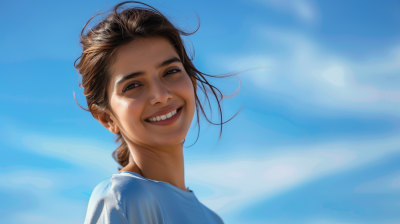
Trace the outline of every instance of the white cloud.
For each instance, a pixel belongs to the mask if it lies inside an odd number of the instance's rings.
[[[266,154],[240,159],[207,161],[202,162],[196,161],[191,161],[187,162],[186,178],[188,182],[206,186],[214,191],[213,195],[204,197],[200,199],[205,204],[215,210],[222,213],[262,200],[297,186],[310,180],[336,172],[347,170],[374,160],[391,153],[400,151],[400,136],[396,136],[395,138],[371,141],[366,141],[358,143],[337,143],[308,146],[301,146],[274,148],[266,150],[258,150],[259,152],[268,151]],[[392,183],[397,186],[397,182],[393,181]]]
[[[348,220],[339,219],[336,217],[331,217],[327,218],[320,218],[308,220],[307,224],[365,224],[366,222],[367,221],[353,221],[349,222]],[[398,224],[399,222],[399,220],[385,220],[384,223],[387,224]],[[382,220],[379,220],[374,222],[372,221],[367,222],[369,224],[382,224]]]
[[[46,189],[51,187],[53,185],[53,181],[47,178],[42,177],[28,176],[19,176],[21,177],[17,177],[11,178],[11,182],[15,184],[22,185],[30,185],[34,186],[38,188]]]
[[[322,77],[325,78],[326,81],[333,85],[337,87],[345,87],[345,72],[342,67],[338,66],[333,66],[329,68],[322,72]]]
[[[23,215],[20,214],[11,219],[17,223],[21,223],[40,224],[51,223],[64,224],[77,223],[81,223],[84,221],[81,217],[77,218],[76,215],[68,215],[62,216],[62,218],[59,216],[51,216],[47,214],[37,214],[30,212],[24,212]]]
[[[320,46],[305,36],[297,33],[262,28],[261,34],[265,36],[262,41],[274,43],[275,48],[281,48],[279,52],[268,51],[264,54],[260,54],[260,50],[254,55],[241,56],[223,55],[216,55],[211,61],[213,67],[225,65],[227,71],[237,71],[255,68],[242,76],[243,81],[249,80],[260,90],[266,90],[271,94],[290,96],[292,100],[323,107],[341,108],[347,110],[375,112],[383,112],[398,115],[400,111],[400,88],[393,84],[393,80],[400,80],[400,48],[396,47],[382,55],[378,55],[362,61],[354,61],[338,55],[327,49]],[[244,82],[243,86],[250,84]]]
[[[0,173],[1,186],[2,192],[10,192],[11,199],[15,201],[9,206],[9,212],[2,215],[2,221],[6,223],[30,223],[34,224],[38,223],[81,223],[83,221],[87,206],[87,201],[75,197],[70,198],[61,193],[72,189],[78,186],[76,180],[80,180],[78,187],[87,184],[87,180],[94,177],[87,175],[91,172],[78,172],[50,169],[39,169],[32,167],[13,167],[12,169],[6,168]],[[68,208],[69,213],[64,212]],[[76,191],[77,195],[82,192]],[[69,215],[71,213],[75,214],[73,216]]]
[[[49,135],[31,134],[34,132],[23,130],[17,131],[9,131],[6,138],[3,139],[5,144],[9,144],[22,150],[28,150],[31,152],[53,157],[88,169],[100,171],[110,175],[117,171],[118,164],[113,160],[111,155],[112,151],[115,147],[114,144],[110,143],[101,142],[91,139],[86,139],[74,137],[61,137]]]
[[[307,23],[311,23],[315,22],[318,18],[316,7],[308,0],[255,0],[255,2],[257,2],[268,7],[273,7],[278,10],[282,10],[287,11],[291,13],[293,13],[299,18],[305,22]]]
[[[394,172],[375,179],[361,184],[353,190],[357,193],[384,193],[395,192],[399,192],[400,188],[400,170],[395,172]]]

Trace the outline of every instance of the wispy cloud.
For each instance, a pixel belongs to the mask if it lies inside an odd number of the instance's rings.
[[[4,133],[3,139],[3,143],[11,146],[20,150],[26,150],[40,155],[49,156],[78,166],[97,170],[109,174],[115,173],[118,166],[111,156],[112,151],[115,146],[111,143],[107,143],[92,139],[75,137],[61,137],[49,134],[38,134],[33,131],[8,128],[7,133]]]
[[[13,201],[8,207],[8,213],[2,213],[1,221],[7,223],[34,223],[78,223],[83,221],[87,204],[87,200],[78,200],[76,199],[81,192],[77,191],[72,199],[64,196],[61,192],[70,190],[75,184],[72,180],[78,179],[84,181],[88,179],[87,172],[79,173],[70,172],[68,173],[58,170],[42,169],[31,167],[27,169],[24,167],[15,167],[17,168],[3,170],[0,174],[2,193],[6,192]],[[65,212],[65,208],[68,208],[68,211],[76,214],[72,216]]]
[[[313,5],[311,1],[307,0],[255,0],[255,2],[257,2],[268,7],[272,7],[278,10],[282,10],[287,11],[294,14],[295,15],[303,21],[307,23],[311,23],[315,22],[318,18],[317,8]]]
[[[11,183],[19,185],[31,185],[35,187],[45,189],[49,188],[53,185],[53,181],[47,178],[43,177],[31,176],[25,176],[27,175],[23,176],[11,178]]]
[[[291,189],[301,184],[319,177],[353,168],[372,161],[394,152],[400,151],[400,141],[398,140],[400,136],[394,138],[371,141],[357,142],[330,143],[319,145],[285,147],[268,149],[268,153],[260,155],[255,155],[245,158],[237,158],[230,160],[219,160],[203,162],[190,161],[187,166],[187,180],[192,183],[205,185],[210,187],[214,191],[213,195],[202,198],[201,199],[205,204],[220,212],[228,212],[234,209],[254,203],[260,200],[265,200],[269,197],[280,193],[286,190]]]
[[[378,178],[364,183],[358,186],[353,190],[358,193],[382,193],[395,192],[399,192],[400,188],[400,170],[395,172],[394,172]]]
[[[382,112],[396,114],[400,113],[400,90],[398,86],[394,85],[392,81],[400,81],[400,43],[381,55],[376,56],[359,61],[349,59],[319,45],[314,41],[306,36],[298,33],[262,28],[260,33],[264,37],[262,41],[274,43],[275,47],[282,49],[278,52],[265,50],[265,53],[251,54],[244,56],[220,55],[214,58],[213,63],[224,64],[228,70],[241,70],[257,68],[242,77],[245,81],[250,76],[250,81],[261,90],[266,90],[270,94],[290,96],[294,100],[314,105],[341,109],[369,112]]]
[[[336,218],[330,217],[331,218],[327,218],[323,219],[321,218],[310,220],[306,223],[311,224],[364,224],[366,223],[365,219],[364,221],[353,221],[355,220],[350,221]],[[398,224],[399,222],[399,220],[385,220],[384,223],[387,224]],[[379,224],[383,222],[379,220],[375,222],[367,222],[370,224],[374,223]]]

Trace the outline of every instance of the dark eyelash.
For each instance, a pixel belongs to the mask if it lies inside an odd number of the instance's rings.
[[[129,84],[123,91],[124,92],[131,89],[137,88],[137,87],[141,85],[138,83],[131,83],[133,84]],[[136,87],[131,88],[129,87],[133,86],[136,85]]]
[[[172,69],[168,71],[167,70],[166,75],[168,75],[180,72],[182,70],[178,69]],[[171,72],[174,71],[176,72]]]

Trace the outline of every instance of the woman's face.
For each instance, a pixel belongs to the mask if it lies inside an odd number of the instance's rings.
[[[182,143],[186,136],[191,124],[195,110],[195,96],[193,85],[191,79],[184,69],[182,62],[175,50],[168,40],[160,37],[153,37],[136,40],[120,48],[117,52],[116,59],[112,67],[111,77],[108,88],[109,102],[114,118],[118,121],[117,126],[127,139],[128,142],[144,146],[168,146]]]

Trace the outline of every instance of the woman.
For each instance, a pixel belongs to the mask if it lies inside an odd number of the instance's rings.
[[[157,10],[141,2],[124,2],[115,6],[108,16],[85,34],[86,24],[81,34],[82,55],[75,65],[82,77],[81,86],[87,99],[88,109],[97,120],[106,128],[117,135],[117,142],[121,143],[112,155],[121,166],[120,172],[100,183],[94,190],[90,200],[85,223],[137,224],[152,223],[162,224],[193,223],[224,223],[219,216],[198,201],[194,193],[185,186],[184,169],[183,144],[196,110],[199,122],[199,112],[205,113],[196,92],[198,86],[207,95],[207,91],[213,93],[218,103],[219,112],[221,112],[220,102],[222,96],[218,89],[209,84],[205,76],[209,76],[197,70],[188,56],[180,35],[191,35],[176,28]],[[139,3],[147,7],[121,8],[127,3]],[[222,114],[220,113],[221,124],[222,126]]]

